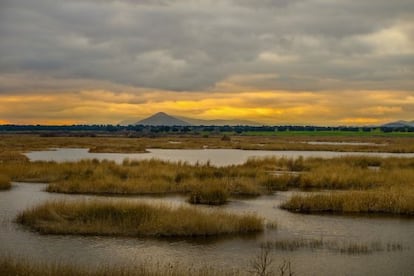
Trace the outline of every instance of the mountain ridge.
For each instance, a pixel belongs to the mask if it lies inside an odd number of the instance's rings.
[[[189,126],[191,125],[196,126],[200,125],[211,126],[222,126],[227,125],[234,126],[239,125],[260,126],[265,125],[260,123],[252,121],[246,120],[239,120],[235,119],[231,120],[219,119],[210,120],[198,119],[188,117],[180,116],[176,116],[170,115],[164,112],[159,112],[138,121],[131,119],[124,120],[118,123],[121,125],[136,125],[171,126]]]
[[[159,112],[138,121],[132,119],[124,120],[119,123],[121,125],[141,125],[164,126],[198,126],[202,125],[207,126],[225,126],[223,125],[236,126],[238,125],[243,126],[263,126],[267,124],[264,124],[247,120],[241,120],[233,119],[229,120],[223,119],[215,119],[211,120],[199,119],[181,116],[176,116],[170,115],[164,112]],[[398,121],[389,122],[381,125],[371,126],[374,127],[399,128],[410,127],[414,127],[414,120],[410,121],[404,120],[396,120]]]
[[[190,126],[191,124],[189,123],[172,116],[167,114],[163,112],[158,112],[146,118],[136,122],[135,125],[142,125],[163,126]]]
[[[414,127],[414,120],[410,121],[403,120],[399,120],[397,121],[391,122],[381,125],[381,127],[397,128],[402,127]]]

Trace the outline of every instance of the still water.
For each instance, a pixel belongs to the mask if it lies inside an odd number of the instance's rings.
[[[367,153],[359,152],[345,152],[323,151],[276,151],[254,150],[220,149],[148,149],[149,153],[89,153],[88,149],[80,148],[59,148],[54,150],[42,151],[35,151],[26,153],[26,156],[32,161],[55,161],[59,162],[68,161],[77,161],[83,159],[91,159],[95,158],[101,160],[106,159],[121,163],[125,158],[138,160],[154,158],[169,161],[185,161],[191,164],[198,162],[205,163],[209,161],[212,165],[221,166],[244,163],[249,157],[262,157],[269,156],[295,158],[300,156],[307,157],[314,157],[329,158],[352,155],[365,156],[394,157],[414,157],[414,153],[389,153],[371,152]]]
[[[223,268],[236,267],[244,271],[249,269],[248,263],[259,251],[260,242],[299,238],[310,238],[350,242],[380,242],[384,244],[396,241],[404,246],[403,251],[385,252],[377,252],[365,255],[347,255],[323,249],[316,250],[304,249],[296,251],[283,251],[277,250],[272,252],[276,263],[281,262],[285,259],[290,260],[297,275],[411,275],[414,270],[414,220],[405,218],[375,217],[351,217],[291,214],[276,207],[291,195],[291,192],[284,192],[249,200],[235,199],[225,206],[219,207],[196,207],[200,208],[218,208],[237,213],[253,212],[263,217],[269,222],[277,222],[278,227],[255,236],[226,237],[219,239],[195,240],[188,239],[176,240],[165,240],[130,238],[50,235],[41,235],[13,222],[17,214],[26,208],[48,200],[63,199],[72,200],[77,199],[102,198],[97,196],[70,195],[54,194],[44,192],[46,184],[13,183],[13,188],[9,191],[0,192],[0,255],[25,256],[33,260],[70,262],[91,266],[128,264],[150,259],[158,261],[174,263],[178,262],[193,265],[210,265]],[[187,204],[184,197],[177,196],[159,198],[143,197],[114,197],[109,200],[126,200],[176,205]]]
[[[277,222],[277,229],[268,229],[263,233],[256,235],[202,239],[164,239],[101,237],[85,236],[41,235],[13,222],[16,215],[27,208],[49,200],[63,199],[68,200],[99,198],[110,200],[125,200],[147,202],[152,204],[187,205],[184,197],[179,196],[157,197],[111,197],[55,194],[44,192],[46,184],[14,183],[12,190],[0,192],[0,255],[26,257],[32,260],[59,261],[91,266],[114,265],[126,265],[147,260],[160,261],[164,263],[180,263],[196,266],[210,265],[219,268],[239,268],[242,272],[250,269],[249,262],[260,252],[260,243],[268,241],[302,239],[321,239],[328,241],[363,243],[379,242],[385,245],[389,243],[397,243],[403,245],[403,250],[374,252],[370,254],[349,255],[324,249],[302,249],[295,251],[273,250],[272,255],[277,265],[286,260],[290,260],[295,275],[414,275],[414,220],[401,217],[386,217],[314,215],[295,214],[279,209],[278,206],[296,192],[279,192],[274,195],[264,196],[253,199],[234,199],[227,205],[218,207],[204,206],[193,207],[205,209],[217,208],[236,213],[256,213],[268,222]],[[90,153],[85,149],[58,149],[54,151],[31,152],[26,155],[32,160],[73,161],[88,158],[108,159],[120,162],[125,158],[135,159],[154,158],[176,161],[180,160],[192,163],[209,161],[216,165],[240,164],[252,156],[285,156],[290,157],[305,156],[334,157],[350,153],[330,152],[288,152],[221,150],[152,150],[145,154],[102,154]],[[367,155],[386,156],[410,156],[406,154],[400,155],[378,153]]]

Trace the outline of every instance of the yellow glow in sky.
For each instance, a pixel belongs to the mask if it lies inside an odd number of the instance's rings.
[[[250,91],[237,93],[233,92],[182,92],[164,91],[116,92],[105,90],[83,90],[79,92],[53,93],[38,93],[34,95],[2,95],[0,109],[0,123],[33,124],[81,124],[104,123],[116,124],[124,120],[139,120],[158,112],[162,111],[172,115],[189,117],[199,119],[234,119],[254,121],[265,124],[278,124],[357,125],[378,124],[401,119],[412,120],[414,116],[414,98],[411,91],[346,91],[332,92]]]

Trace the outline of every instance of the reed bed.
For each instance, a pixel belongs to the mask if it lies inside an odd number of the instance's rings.
[[[0,174],[0,190],[7,190],[11,188],[11,182],[10,178],[6,175]]]
[[[298,239],[291,239],[270,241],[263,243],[262,247],[268,248],[273,250],[288,251],[295,251],[303,249],[314,250],[327,250],[336,253],[344,254],[349,255],[363,255],[372,254],[378,252],[388,252],[401,251],[405,249],[402,244],[398,242],[391,242],[383,243],[379,241],[368,242],[364,241],[341,241],[335,240],[313,239],[308,239],[300,238]]]
[[[107,235],[149,237],[192,237],[250,233],[262,231],[264,227],[262,219],[253,214],[237,215],[217,210],[209,212],[187,207],[179,207],[175,208],[165,205],[152,205],[140,203],[127,202],[95,201],[62,201],[48,202],[18,214],[17,222],[27,226],[41,233],[50,234],[93,235]]]
[[[26,156],[20,153],[21,152],[7,150],[3,151],[0,150],[0,164],[3,163],[11,163],[9,162],[17,163],[28,162],[29,160]]]
[[[1,135],[0,150],[24,151],[54,148],[72,147],[83,148],[88,148],[95,152],[143,152],[149,148],[182,149],[224,148],[229,149],[262,150],[314,150],[374,152],[414,152],[414,143],[412,143],[412,137],[377,137],[373,136],[363,137],[357,134],[353,137],[335,137],[311,135],[302,135],[300,136],[287,134],[271,136],[263,136],[231,135],[229,140],[223,139],[223,134],[211,135],[208,138],[200,135],[179,135],[169,134],[152,137],[128,138],[128,132],[124,135],[111,137],[100,136],[94,137],[41,137],[37,135],[29,134],[5,134]],[[367,144],[354,145],[340,144],[310,144],[307,142],[349,142],[356,143],[361,142]]]
[[[192,190],[189,196],[189,202],[193,204],[221,205],[224,204],[228,201],[229,192],[218,183],[212,183],[214,184],[199,186]]]
[[[410,189],[414,179],[414,158],[388,158],[366,157],[339,157],[330,159],[309,158],[304,161],[305,168],[298,174],[281,174],[269,184],[275,189],[289,188],[310,189],[330,189],[349,190],[353,189],[360,190],[364,190],[382,187],[404,186]]]
[[[363,191],[355,191],[333,192],[320,194],[304,195],[297,195],[293,196],[287,201],[281,205],[281,208],[294,212],[307,213],[346,213],[389,214],[413,216],[414,214],[414,189],[408,190],[393,188],[395,189],[387,189]]]
[[[4,161],[0,163],[0,174],[7,176],[13,181],[40,182],[48,182],[48,192],[103,194],[154,194],[177,193],[188,194],[201,199],[194,201],[199,202],[219,201],[225,202],[227,197],[240,195],[255,196],[280,190],[297,189],[316,189],[365,190],[374,189],[382,187],[401,187],[412,189],[414,174],[414,158],[343,157],[329,159],[313,158],[253,158],[241,165],[235,165],[223,167],[216,167],[209,164],[197,164],[193,165],[183,162],[168,162],[157,160],[150,160],[134,161],[126,160],[121,164],[110,161],[86,160],[60,163],[52,162],[29,162],[15,153],[11,161]],[[209,199],[212,195],[216,195],[214,200]]]
[[[193,194],[197,193],[203,198],[214,195],[226,198],[228,194],[237,195],[243,194],[256,195],[266,192],[262,187],[256,184],[255,176],[268,177],[265,172],[259,173],[253,170],[240,171],[236,167],[218,168],[207,165],[191,165],[181,162],[173,163],[156,160],[132,161],[125,160],[121,166],[112,162],[91,160],[93,161],[82,161],[76,164],[70,163],[63,164],[62,167],[66,166],[67,170],[65,176],[50,183],[47,189],[50,192],[72,193],[109,194],[157,194],[174,193]]]
[[[113,266],[105,265],[97,267],[88,267],[80,265],[62,263],[40,262],[36,262],[30,261],[24,258],[0,257],[0,275],[11,276],[19,275],[20,276],[53,276],[57,275],[66,276],[76,276],[80,275],[91,276],[178,276],[186,275],[203,276],[230,276],[253,275],[297,275],[293,273],[290,261],[284,260],[277,268],[274,264],[274,261],[267,248],[257,256],[252,260],[250,266],[246,270],[231,268],[218,268],[207,265],[196,267],[191,265],[178,263],[161,263],[158,261],[147,260],[129,265]]]
[[[84,161],[74,165],[66,164],[68,171],[73,170],[77,173],[67,173],[64,179],[49,174],[52,181],[47,190],[51,192],[81,193],[136,194],[167,193],[186,193],[211,194],[213,190],[220,190],[220,194],[233,196],[238,195],[255,196],[279,190],[286,190],[291,188],[310,189],[361,189],[365,190],[379,187],[406,186],[414,180],[414,159],[402,161],[398,159],[384,159],[378,158],[377,162],[383,162],[377,170],[372,170],[369,166],[352,164],[352,162],[364,162],[363,158],[358,157],[352,158],[322,159],[308,159],[296,162],[285,158],[266,158],[259,160],[249,160],[244,165],[221,167],[214,167],[207,164],[199,165],[191,165],[184,163],[173,163],[156,160],[144,161],[126,161],[121,165],[105,161]],[[279,171],[280,175],[273,175],[272,171]],[[300,172],[300,174],[293,174],[289,172]]]
[[[137,161],[125,160],[121,165],[111,161],[87,160],[60,163],[52,162],[29,162],[16,153],[6,154],[2,156],[13,156],[13,158],[5,158],[0,164],[0,173],[12,181],[39,182],[48,182],[47,192],[120,195],[133,194],[168,194],[175,193],[188,195],[188,201],[195,204],[209,204],[216,205],[226,203],[230,197],[241,196],[256,196],[282,190],[296,189],[307,190],[349,190],[349,195],[345,193],[333,196],[329,201],[325,200],[329,195],[318,195],[314,198],[295,197],[284,205],[286,209],[306,211],[332,209],[327,203],[335,204],[334,212],[381,212],[395,214],[404,214],[414,211],[412,205],[408,203],[414,190],[414,158],[388,158],[351,156],[328,159],[316,158],[252,158],[243,164],[220,167],[212,166],[208,163],[191,165],[185,162],[169,162],[158,160],[145,160]],[[318,200],[326,201],[323,206],[312,203],[313,208],[308,207],[310,203]],[[299,208],[293,202],[308,202]],[[362,202],[370,202],[368,207]],[[384,200],[388,203],[378,203]]]
[[[112,266],[104,265],[97,268],[71,264],[44,262],[35,262],[22,258],[0,257],[0,275],[9,276],[13,276],[17,275],[22,276],[77,276],[81,275],[88,276],[159,276],[178,276],[187,275],[204,276],[243,275],[239,270],[231,269],[218,269],[208,266],[197,268],[188,265],[173,263],[163,264],[156,262],[147,261],[137,264],[133,264],[126,266]]]

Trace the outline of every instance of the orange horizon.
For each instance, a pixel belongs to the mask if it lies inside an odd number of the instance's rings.
[[[349,125],[361,126],[366,125],[378,125],[399,120],[406,120],[410,121],[414,119],[414,97],[411,91],[341,91],[337,92],[283,91],[211,92],[200,91],[196,92],[153,91],[141,92],[117,92],[106,90],[84,90],[79,92],[51,93],[38,93],[34,95],[1,95],[2,103],[0,107],[0,124],[32,124],[55,125],[90,124],[116,124],[126,120],[139,120],[161,111],[171,115],[204,120],[247,120],[266,125],[324,125],[328,126]]]

